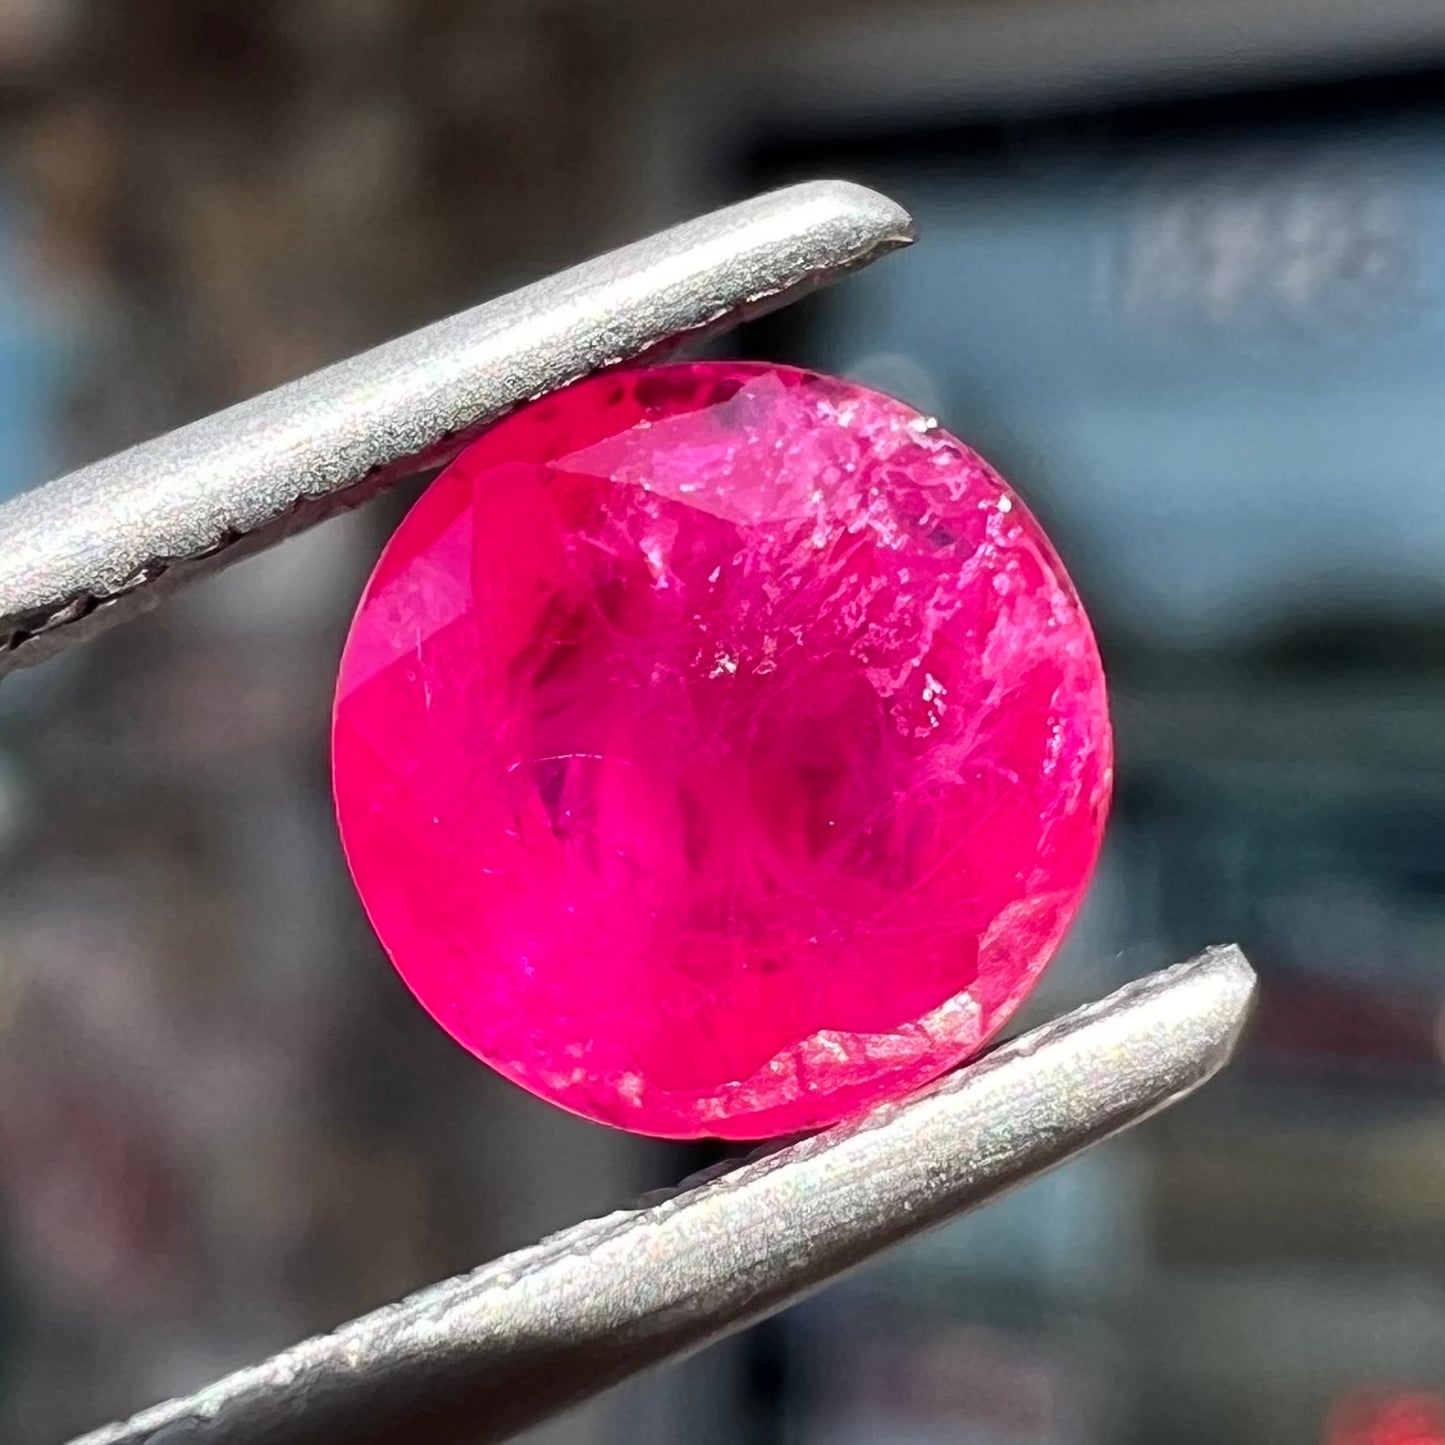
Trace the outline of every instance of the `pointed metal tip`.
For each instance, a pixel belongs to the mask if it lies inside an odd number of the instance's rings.
[[[1230,1061],[1234,1055],[1257,1000],[1259,983],[1256,974],[1238,945],[1212,946],[1194,960],[1180,967],[1184,974],[1180,987],[1191,999],[1198,1028],[1209,1036],[1214,1045],[1212,1064],[1204,1078],[1210,1077]]]
[[[1121,990],[1103,1002],[1117,1018],[1128,1021],[1138,1041],[1140,1058],[1153,1052],[1171,1058],[1182,1072],[1182,1091],[1191,1091],[1213,1077],[1233,1058],[1252,1011],[1257,994],[1257,976],[1239,946],[1233,944],[1212,946],[1192,959],[1149,976]],[[1060,1022],[1083,1021],[1092,1011],[1084,1009]]]
[[[822,216],[834,215],[840,223],[856,228],[861,237],[871,237],[871,244],[866,247],[871,256],[911,244],[916,238],[916,225],[910,213],[890,198],[864,185],[841,179],[829,179],[801,183],[778,194],[794,196],[816,206]]]
[[[1218,1074],[1234,1056],[1251,1014],[1257,990],[1256,974],[1236,945],[1210,947],[1192,959],[1137,980],[1096,1003],[1088,1005],[1004,1045],[980,1062],[996,1069],[1018,1058],[1035,1065],[1046,1056],[1068,1073],[1097,1111],[1091,1124],[1079,1116],[1080,1133],[1098,1136],[1143,1119],[1192,1093]],[[980,1064],[959,1071],[963,1077],[979,1072]],[[1107,1115],[1112,1120],[1107,1130],[1099,1127]]]

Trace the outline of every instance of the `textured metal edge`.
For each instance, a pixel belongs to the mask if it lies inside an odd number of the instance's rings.
[[[991,1199],[1194,1091],[1229,1061],[1253,1004],[1255,976],[1238,948],[1224,947],[1145,979],[1012,1042],[918,1094],[834,1129],[709,1175],[665,1198],[569,1229],[540,1244],[403,1300],[181,1399],[82,1437],[75,1445],[373,1445],[478,1445],[503,1439],[649,1366],[678,1357],[774,1312],[888,1247]]]
[[[362,502],[409,473],[443,462],[477,432],[514,408],[599,369],[633,360],[769,310],[866,264],[913,238],[908,213],[876,192],[844,181],[818,181],[764,195],[670,229],[386,344],[48,483],[0,507],[0,671],[36,662],[150,606],[184,582]]]

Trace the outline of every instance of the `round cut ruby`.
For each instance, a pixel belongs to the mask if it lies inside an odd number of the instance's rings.
[[[976,1050],[1009,1016],[1050,958],[1079,903],[1099,845],[1112,771],[1101,661],[1080,602],[1042,531],[999,477],[970,449],[896,401],[842,381],[768,364],[692,364],[599,375],[514,414],[462,453],[414,507],[385,550],[359,606],[342,662],[334,725],[335,789],[344,848],[369,917],[407,985],[455,1038],[516,1083],[589,1118],[656,1135],[760,1137],[821,1125],[926,1081]]]

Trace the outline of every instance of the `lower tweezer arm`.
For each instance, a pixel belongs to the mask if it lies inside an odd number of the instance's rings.
[[[690,1185],[659,1202],[587,1223],[305,1343],[203,1390],[86,1436],[73,1445],[480,1445],[506,1438],[652,1365],[682,1355],[766,1316],[893,1244],[967,1211],[1181,1097],[1208,1080],[1229,1058],[1252,1002],[1255,978],[1238,949],[1221,948],[1151,977],[1020,1038],[903,1102]]]

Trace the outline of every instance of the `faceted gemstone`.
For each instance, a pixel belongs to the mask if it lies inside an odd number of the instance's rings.
[[[509,1079],[585,1117],[656,1135],[756,1138],[818,1126],[915,1087],[971,1054],[1004,1023],[1049,960],[1079,903],[1100,842],[1112,770],[1102,669],[1088,622],[1055,553],[1019,500],[974,452],[900,403],[845,382],[770,364],[693,364],[602,374],[513,414],[461,454],[411,511],[376,565],[345,646],[334,720],[334,778],[343,845],[370,920],[408,986],[449,1033]]]

